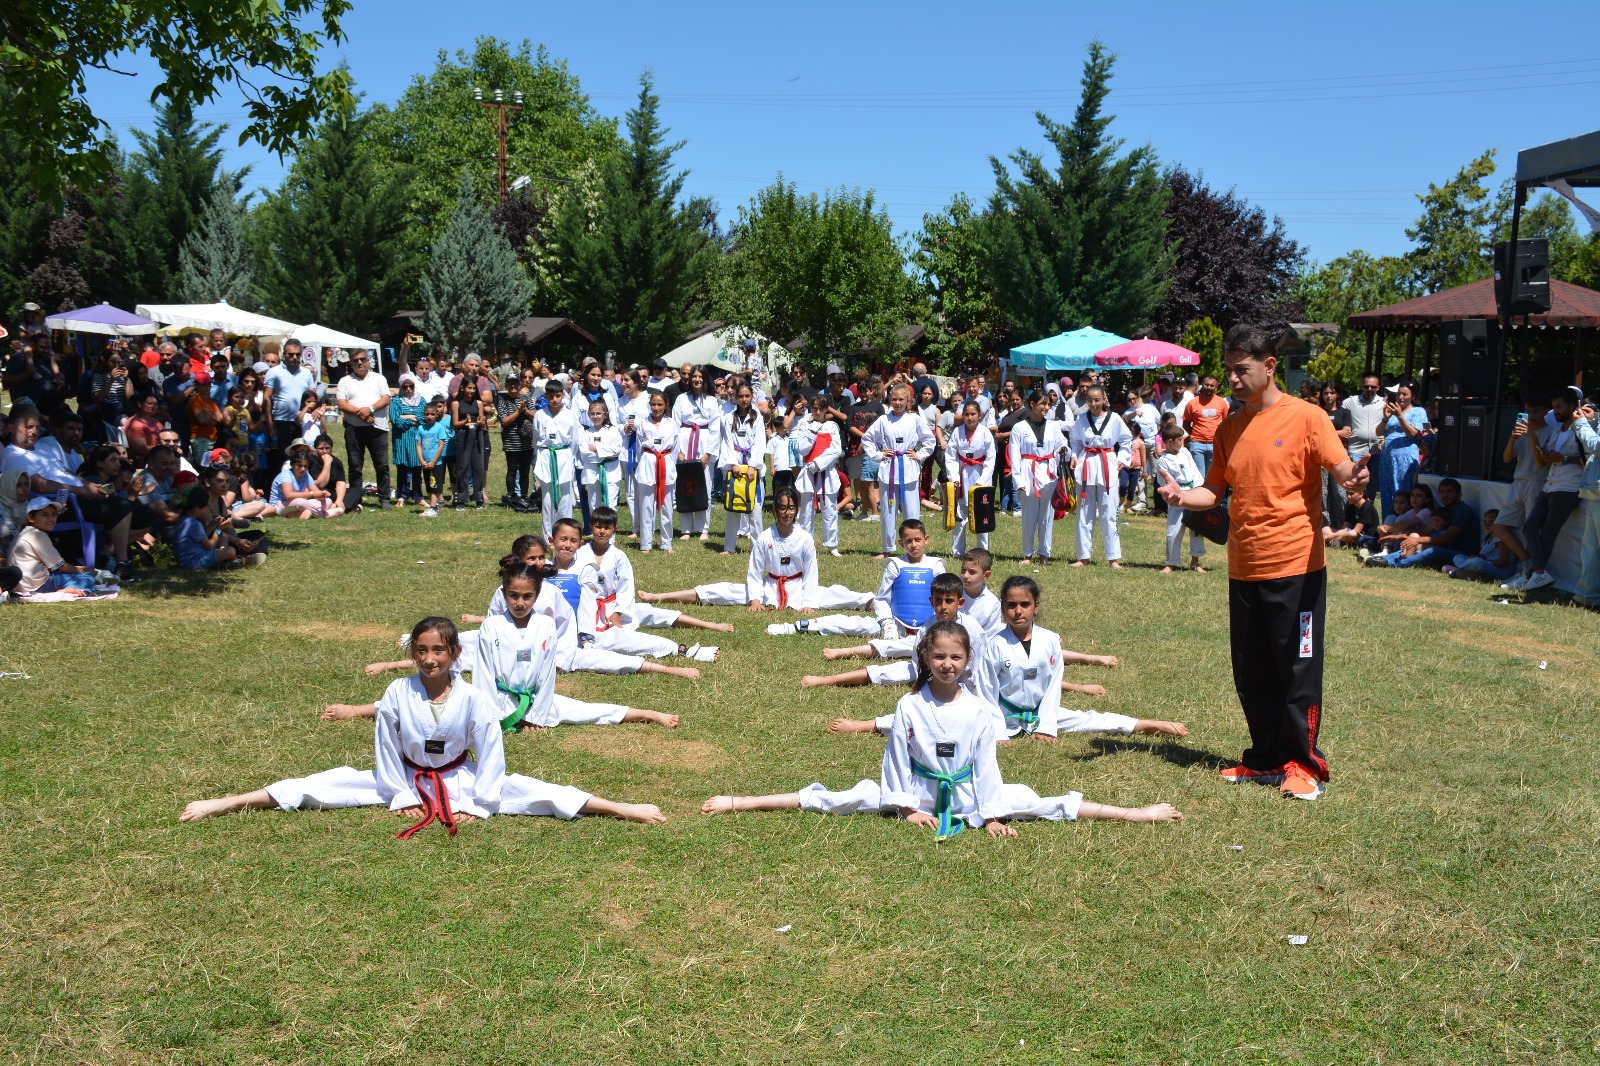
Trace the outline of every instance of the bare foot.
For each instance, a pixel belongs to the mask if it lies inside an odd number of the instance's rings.
[[[1070,564],[1075,568],[1079,568],[1083,567],[1087,565],[1087,560],[1077,560]]]
[[[1163,566],[1159,572],[1162,574],[1170,574],[1175,572],[1175,568],[1169,565]]]
[[[1021,558],[1020,563],[1023,566],[1031,566],[1033,561],[1030,556],[1025,556]]]
[[[1184,815],[1171,805],[1166,803],[1157,803],[1142,808],[1130,810],[1124,820],[1136,822],[1177,822],[1183,820]]]
[[[873,556],[874,561],[880,561],[884,560],[889,557],[884,553],[880,553]]]
[[[834,733],[870,733],[876,731],[876,726],[874,722],[841,718],[836,718],[829,723],[828,731]]]
[[[690,534],[685,533],[679,537],[679,540],[684,541],[688,541],[690,538]]]
[[[338,721],[358,717],[360,709],[357,705],[339,704],[329,704],[320,715],[320,720],[327,721]]]
[[[633,709],[632,713],[640,719],[671,729],[676,728],[679,723],[679,715],[643,709]]]
[[[702,542],[709,542],[710,539],[709,532],[704,532],[700,534],[699,539]]]
[[[187,804],[179,819],[180,823],[194,822],[215,815],[228,812],[232,807],[227,798],[209,800],[194,801]]]
[[[708,623],[707,628],[716,631],[726,633],[733,633],[735,630],[733,625],[728,623]]]
[[[824,658],[830,661],[846,657],[846,649],[840,649],[828,648],[823,650],[823,654]]]
[[[721,550],[718,555],[727,556],[735,554],[734,552],[727,550]]]
[[[1143,720],[1136,725],[1134,733],[1141,734],[1166,735],[1176,737],[1186,737],[1189,732],[1185,724],[1181,722],[1158,720]]]
[[[427,811],[422,805],[415,805],[391,811],[396,816],[401,818],[413,820],[421,818]]]
[[[388,668],[386,663],[372,663],[364,666],[364,672],[366,676],[373,677],[378,676],[386,672]]]
[[[1052,743],[1056,742],[1057,738],[1049,734],[1037,733],[1030,734],[1031,739],[1042,742]]]
[[[709,798],[702,804],[701,813],[707,815],[726,813],[732,813],[735,809],[732,796],[714,796]]]
[[[1111,569],[1122,571],[1124,568],[1120,562],[1121,561],[1113,560],[1108,563]]]
[[[1198,564],[1191,564],[1191,570],[1196,573],[1201,574],[1207,573],[1207,570]]]
[[[801,687],[813,687],[826,685],[828,681],[827,677],[816,675],[804,675],[800,681]]]
[[[624,820],[646,824],[664,824],[668,819],[655,804],[617,803],[616,817]]]

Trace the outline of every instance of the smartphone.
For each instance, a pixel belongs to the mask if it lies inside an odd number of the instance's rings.
[[[1516,420],[1517,424],[1526,424],[1528,420],[1528,416],[1526,412],[1519,412],[1516,416]]]

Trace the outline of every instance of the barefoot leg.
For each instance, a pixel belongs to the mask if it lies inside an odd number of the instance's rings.
[[[336,704],[329,704],[320,715],[320,719],[326,721],[334,721],[355,718],[375,718],[375,703],[369,703],[362,705]]]
[[[581,814],[602,815],[645,824],[660,824],[666,822],[666,817],[655,804],[620,803],[592,796],[580,809]]]
[[[798,809],[800,804],[800,793],[787,793],[763,796],[714,796],[705,801],[701,809],[702,814],[716,814],[743,811],[762,811]]]
[[[180,822],[193,822],[216,815],[244,809],[258,809],[275,808],[277,804],[265,789],[245,794],[225,797],[209,800],[194,801],[188,804],[180,816]]]
[[[1185,737],[1189,732],[1185,724],[1181,722],[1158,720],[1138,720],[1132,731],[1137,734],[1149,734],[1166,735],[1176,737]]]
[[[874,653],[871,645],[864,645],[844,648],[830,648],[823,651],[824,658],[830,661],[844,658],[863,657],[873,657]]]
[[[629,708],[625,713],[622,720],[626,722],[647,722],[670,728],[676,728],[679,722],[679,716],[675,714],[668,714],[651,710],[635,708]]]
[[[831,721],[828,727],[828,732],[839,733],[871,733],[876,732],[876,722],[869,720],[854,720],[842,718],[838,718]]]
[[[807,675],[801,679],[801,687],[833,686],[850,687],[870,685],[870,678],[865,668],[835,675]]]
[[[1183,820],[1183,815],[1169,804],[1163,803],[1154,804],[1141,808],[1131,809],[1096,803],[1083,802],[1077,812],[1080,819],[1118,820],[1136,822],[1174,822]]]
[[[719,623],[706,621],[686,615],[681,615],[674,620],[673,627],[695,628],[727,633],[734,633],[734,625],[727,623]]]
[[[637,597],[640,601],[648,603],[679,603],[698,604],[698,598],[693,589],[662,593],[653,593],[641,592],[637,593]]]
[[[640,666],[640,673],[658,673],[667,674],[690,680],[699,680],[702,676],[700,671],[696,668],[671,666],[646,659]]]

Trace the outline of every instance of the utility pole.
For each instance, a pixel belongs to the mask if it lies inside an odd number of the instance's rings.
[[[524,95],[523,91],[515,91],[513,95],[514,103],[506,103],[504,90],[497,88],[491,90],[493,97],[492,102],[484,100],[484,91],[480,88],[474,87],[472,91],[474,100],[483,108],[497,112],[497,127],[498,141],[497,164],[498,192],[499,199],[502,203],[508,198],[507,177],[507,156],[506,139],[508,128],[508,112],[520,111],[523,107]]]

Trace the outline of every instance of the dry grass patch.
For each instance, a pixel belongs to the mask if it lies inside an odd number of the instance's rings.
[[[721,748],[705,742],[680,739],[657,727],[629,723],[612,727],[565,727],[555,731],[551,737],[562,748],[628,761],[652,769],[663,770],[705,771],[719,768],[731,762],[731,756]]]

